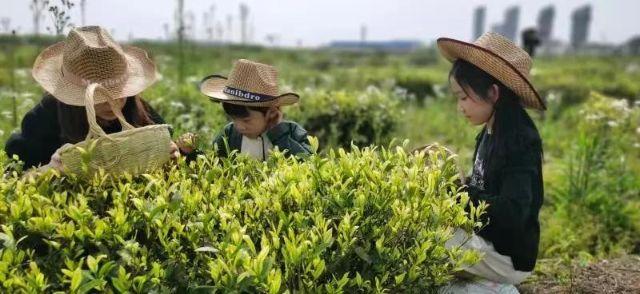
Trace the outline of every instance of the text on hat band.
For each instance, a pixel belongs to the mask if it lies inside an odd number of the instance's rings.
[[[223,93],[237,97],[246,99],[254,101],[261,101],[272,100],[276,98],[276,97],[268,95],[251,92],[238,89],[226,86],[223,91]]]

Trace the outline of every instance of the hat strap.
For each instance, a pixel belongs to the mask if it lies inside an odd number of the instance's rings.
[[[258,102],[259,101],[267,101],[276,99],[278,97],[264,94],[247,91],[227,86],[225,86],[224,90],[223,88],[223,93],[237,97],[246,99]]]
[[[115,87],[124,84],[128,78],[128,74],[126,72],[118,77],[113,78],[109,78],[98,81],[94,81],[81,77],[77,75],[71,71],[65,69],[64,63],[61,68],[61,72],[64,79],[78,86],[85,87],[89,86],[92,83],[98,83],[105,87]]]
[[[120,122],[123,131],[126,130],[134,129],[134,127],[126,121],[119,107],[115,105],[115,100],[108,90],[101,85],[96,83],[92,83],[87,88],[85,92],[85,106],[87,117],[87,121],[89,125],[89,131],[86,139],[88,140],[94,137],[104,137],[110,139],[112,138],[105,133],[103,129],[99,125],[96,120],[96,116],[94,104],[94,96],[96,89],[102,91],[104,95],[106,95],[107,99],[112,111]]]

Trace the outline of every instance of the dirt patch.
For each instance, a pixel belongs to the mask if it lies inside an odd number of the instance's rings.
[[[548,278],[542,278],[536,279],[532,282],[528,282],[518,286],[519,290],[524,294],[533,293],[581,293],[589,294],[602,293],[640,293],[640,256],[627,256],[619,258],[599,261],[584,267],[577,266],[573,266],[571,270],[570,281],[564,283]]]

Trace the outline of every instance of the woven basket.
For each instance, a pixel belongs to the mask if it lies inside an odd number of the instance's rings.
[[[66,144],[61,148],[60,155],[64,172],[81,176],[79,177],[91,178],[101,169],[108,175],[113,175],[127,173],[135,175],[160,167],[170,160],[170,140],[169,125],[164,124],[158,125],[152,125],[136,128],[127,122],[118,107],[114,105],[114,100],[106,89],[98,84],[93,83],[87,88],[85,94],[85,105],[89,127],[87,138],[83,141],[76,144]],[[106,134],[96,121],[96,116],[94,106],[94,94],[106,95],[112,110],[120,122],[123,131],[113,134]]]

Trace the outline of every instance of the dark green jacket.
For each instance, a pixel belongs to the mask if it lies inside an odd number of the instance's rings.
[[[274,147],[278,147],[279,150],[285,152],[285,154],[298,156],[311,154],[312,150],[308,138],[308,132],[296,123],[291,121],[284,121],[273,128],[266,132],[267,137],[272,143]],[[213,144],[217,149],[218,155],[222,157],[227,157],[231,151],[236,150],[240,153],[242,142],[242,135],[234,128],[233,123],[229,123],[225,127],[223,131],[214,139]],[[224,143],[228,144],[228,148]]]

